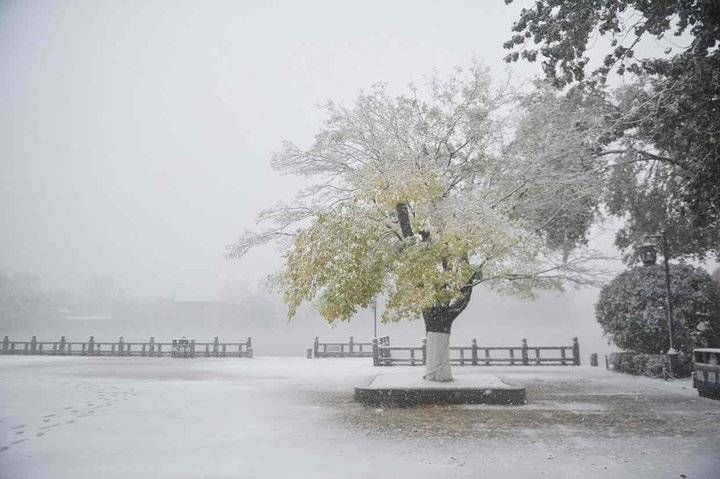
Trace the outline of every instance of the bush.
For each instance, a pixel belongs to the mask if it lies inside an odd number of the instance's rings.
[[[659,354],[652,354],[632,352],[621,352],[609,354],[609,363],[612,369],[619,372],[656,378],[661,377],[663,372],[663,368],[667,368],[668,363],[668,359],[667,355]],[[677,364],[674,373],[675,377],[689,377],[692,369],[692,356],[681,353],[678,357]]]
[[[668,329],[666,315],[666,293],[664,268],[659,265],[634,267],[622,273],[602,288],[596,308],[596,317],[606,335],[621,349],[640,353],[663,354],[669,350]],[[674,313],[674,348],[689,354],[695,347],[720,347],[720,289],[705,270],[683,264],[671,265],[670,273],[671,283],[671,297]]]

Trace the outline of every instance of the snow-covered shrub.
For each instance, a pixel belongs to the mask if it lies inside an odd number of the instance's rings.
[[[669,338],[666,314],[666,293],[664,268],[660,265],[634,267],[620,274],[602,289],[596,308],[596,317],[606,335],[621,349],[642,353],[663,354],[669,350]],[[684,264],[677,264],[670,267],[671,289],[671,300],[673,308],[673,345],[678,350],[690,353],[694,347],[720,347],[720,289],[705,270]]]

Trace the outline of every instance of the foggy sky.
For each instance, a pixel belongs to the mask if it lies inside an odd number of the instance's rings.
[[[290,198],[298,180],[277,175],[268,167],[269,156],[286,138],[301,145],[308,143],[322,120],[315,105],[329,98],[350,102],[362,88],[382,79],[399,88],[438,69],[442,74],[456,65],[468,65],[474,56],[484,62],[500,78],[505,76],[502,45],[519,8],[499,1],[311,2],[275,1],[131,2],[75,1],[0,2],[0,204],[0,267],[37,273],[47,287],[81,287],[93,276],[111,276],[131,294],[172,296],[185,299],[216,299],[235,287],[253,286],[280,263],[272,249],[259,250],[237,263],[223,258],[224,247],[244,229],[253,228],[256,212],[276,201]],[[515,65],[516,82],[536,72],[538,65]]]

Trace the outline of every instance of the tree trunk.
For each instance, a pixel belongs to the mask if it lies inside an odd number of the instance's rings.
[[[446,304],[439,304],[422,312],[426,327],[426,374],[422,377],[426,380],[431,381],[445,382],[453,380],[450,363],[450,347],[449,340],[452,323],[455,319],[468,305],[472,295],[473,281],[480,279],[481,274],[479,269],[469,278],[468,285],[461,289],[460,295],[452,301]],[[408,203],[398,203],[395,208],[402,236],[406,238],[413,236],[412,224],[410,216],[410,209]],[[422,241],[430,242],[430,233],[426,231],[419,231]],[[443,268],[447,268],[447,263],[443,261]],[[469,263],[467,256],[464,260]]]
[[[426,372],[423,378],[429,381],[447,382],[453,380],[450,362],[450,334],[453,321],[468,304],[470,297],[469,291],[467,297],[463,296],[457,304],[450,306],[440,306],[431,308],[423,312],[426,329]]]
[[[450,334],[430,331],[426,331],[426,371],[423,377],[429,381],[433,381],[444,382],[453,380],[450,363],[449,350],[449,342]]]

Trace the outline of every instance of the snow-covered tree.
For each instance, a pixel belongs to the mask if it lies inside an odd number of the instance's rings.
[[[620,348],[643,353],[664,354],[669,348],[668,324],[665,310],[666,304],[665,273],[662,265],[637,266],[619,275],[602,288],[596,308],[596,317],[606,335]],[[673,315],[674,347],[686,353],[697,347],[720,347],[720,288],[705,270],[682,264],[670,266]]]
[[[504,47],[512,51],[504,58],[509,62],[523,60],[540,62],[547,82],[558,88],[559,101],[563,102],[587,95],[593,99],[606,96],[601,114],[605,116],[604,141],[596,142],[594,154],[606,156],[609,165],[618,165],[608,188],[613,196],[608,202],[612,213],[629,219],[616,243],[622,250],[647,234],[662,234],[667,242],[669,256],[678,257],[714,255],[720,257],[720,54],[720,2],[703,0],[652,1],[638,0],[537,0],[521,10]],[[562,130],[554,130],[558,139],[566,138],[569,131],[583,130],[572,123]],[[641,48],[647,40],[666,46],[665,50]],[[614,80],[621,80],[622,87],[610,90],[607,80],[614,75]],[[671,33],[683,41],[670,41]]]
[[[284,268],[273,278],[293,316],[301,304],[313,301],[327,322],[350,320],[359,309],[368,307],[378,295],[386,298],[384,322],[423,317],[427,335],[427,380],[450,381],[449,340],[452,323],[470,302],[473,288],[480,285],[528,297],[537,288],[561,288],[565,280],[588,282],[587,255],[572,248],[585,240],[599,194],[598,177],[591,164],[568,161],[562,156],[538,158],[532,148],[535,119],[528,115],[520,123],[511,121],[514,101],[507,89],[494,90],[484,69],[476,67],[443,80],[433,78],[423,91],[411,85],[407,94],[392,96],[385,85],[375,85],[370,92],[360,94],[351,107],[330,103],[325,106],[327,120],[306,150],[288,142],[272,159],[273,167],[284,173],[300,175],[315,181],[291,204],[280,204],[262,213],[260,219],[271,224],[262,232],[246,232],[228,249],[229,257],[242,257],[252,246],[276,240],[284,247]],[[509,132],[518,132],[515,140],[507,141]]]
[[[657,155],[657,149],[635,130],[627,129],[639,116],[648,119],[653,116],[638,113],[644,102],[640,102],[637,87],[626,87],[616,90],[613,96],[604,88],[573,87],[560,94],[545,82],[538,82],[535,89],[524,100],[527,109],[526,122],[531,124],[531,135],[522,135],[525,140],[531,139],[534,156],[546,163],[560,157],[567,164],[574,163],[576,168],[586,165],[603,177],[605,187],[602,200],[604,211],[624,222],[616,235],[615,245],[624,253],[624,259],[630,264],[638,261],[635,252],[636,247],[646,241],[648,236],[662,236],[661,251],[666,259],[682,258],[703,260],[710,255],[718,256],[720,245],[720,223],[711,224],[698,218],[688,202],[685,173],[682,167],[664,160]]]

